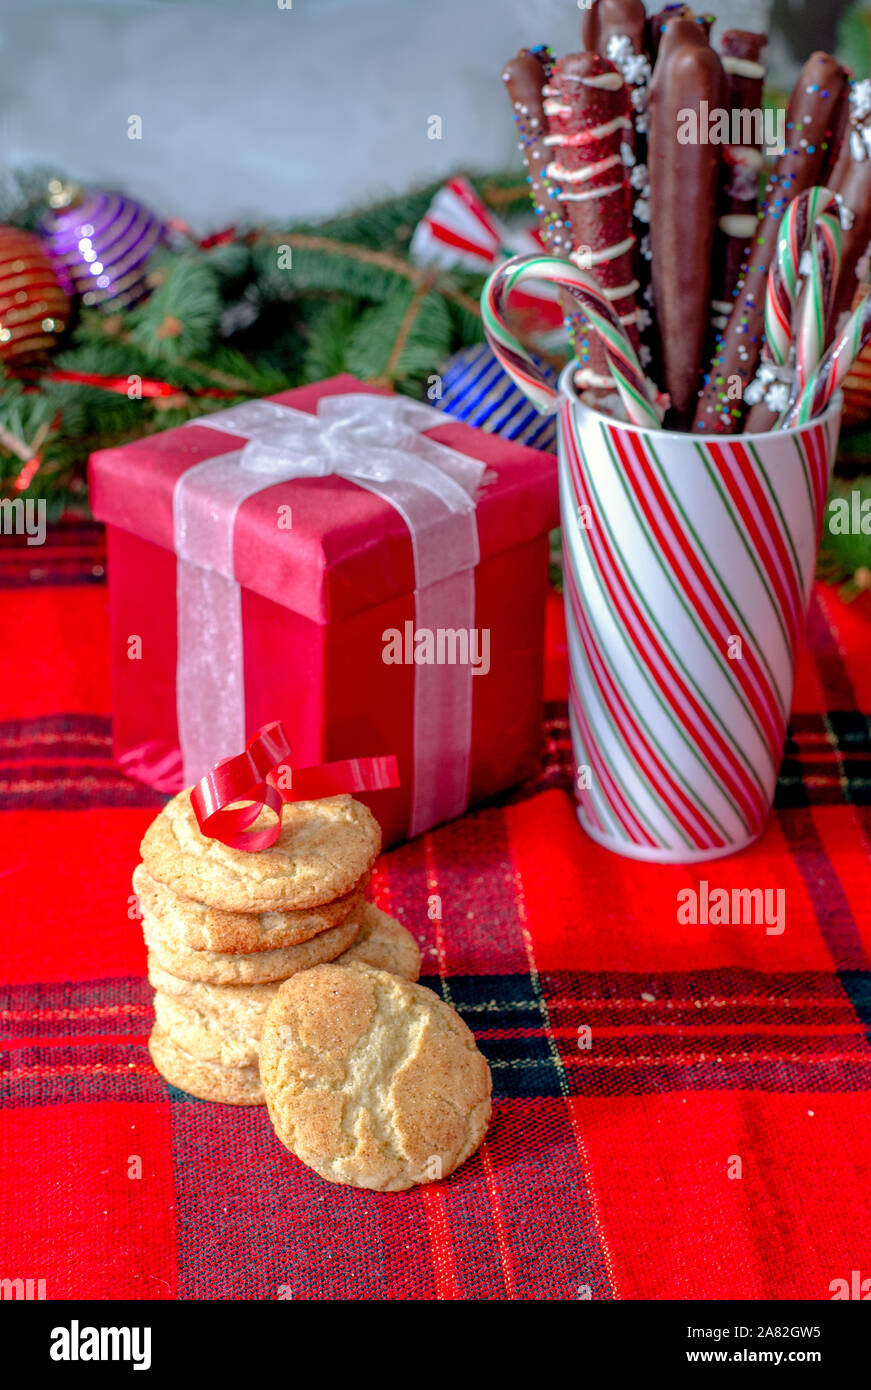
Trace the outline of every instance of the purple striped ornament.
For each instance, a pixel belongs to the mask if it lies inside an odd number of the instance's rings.
[[[573,364],[562,373],[559,448],[565,598],[570,666],[570,714],[580,823],[595,840],[626,856],[663,863],[714,859],[738,851],[760,836],[771,810],[791,702],[796,651],[802,635],[840,423],[840,396],[819,419],[794,429],[722,438],[648,429],[614,421],[585,406],[573,392]]]
[[[70,292],[80,296],[83,304],[89,306],[111,301],[113,308],[132,304],[144,295],[148,258],[166,234],[166,227],[156,216],[136,201],[119,193],[93,190],[82,193],[71,191],[69,205],[54,208],[44,219],[41,232],[52,259]]]

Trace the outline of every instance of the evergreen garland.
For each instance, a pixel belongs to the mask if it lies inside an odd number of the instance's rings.
[[[818,577],[833,582],[841,582],[842,597],[851,599],[864,592],[871,590],[871,476],[849,479],[835,478],[828,501],[842,498],[852,504],[854,494],[858,494],[858,506],[856,510],[860,518],[859,532],[833,530],[832,505],[827,506],[826,519],[822,532],[818,566]],[[868,516],[862,519],[863,503]]]
[[[871,9],[866,0],[848,6],[838,21],[836,40],[836,55],[841,63],[848,67],[857,78],[863,79],[871,75]]]
[[[430,375],[440,371],[453,351],[483,338],[477,301],[482,278],[416,267],[407,260],[410,238],[440,185],[433,185],[397,199],[318,224],[242,229],[230,241],[203,248],[188,242],[162,249],[149,260],[149,297],[131,310],[78,308],[72,327],[50,359],[20,370],[0,368],[0,494],[46,498],[50,516],[87,508],[86,469],[89,452],[186,422],[200,414],[346,371],[419,398]],[[8,175],[0,187],[0,221],[35,231],[43,210],[48,173],[40,170]],[[512,174],[476,181],[482,196],[508,215],[526,207],[527,187]],[[114,377],[130,389],[115,392],[74,381],[52,379],[60,373]],[[173,393],[154,397],[137,394],[136,381],[166,383]]]
[[[346,371],[418,398],[425,394],[428,376],[440,372],[453,351],[483,339],[478,302],[482,277],[415,266],[407,259],[411,236],[440,186],[436,184],[348,215],[321,222],[239,230],[229,241],[203,248],[188,242],[158,252],[149,263],[149,297],[132,310],[81,309],[51,360],[14,375],[0,368],[0,494],[45,498],[50,518],[70,509],[87,512],[86,466],[90,452],[184,423],[198,415]],[[871,536],[834,536],[825,529],[819,569],[826,578],[842,582],[847,597],[871,586]],[[39,170],[8,175],[0,185],[0,222],[35,230],[43,209],[49,173]],[[471,180],[486,203],[504,219],[527,211],[529,190],[514,173]],[[131,382],[131,395],[52,378],[52,373],[96,374]],[[843,451],[855,470],[868,468],[871,435],[865,430],[845,436]],[[167,382],[173,393],[154,397],[135,395],[135,380]],[[871,497],[871,477],[841,484]]]

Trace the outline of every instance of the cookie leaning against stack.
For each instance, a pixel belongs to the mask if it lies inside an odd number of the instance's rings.
[[[380,829],[366,807],[347,796],[284,806],[280,838],[273,848],[254,854],[230,848],[200,833],[187,790],[173,799],[150,826],[141,845],[143,860],[133,874],[149,956],[149,976],[155,988],[155,1024],[149,1046],[155,1065],[168,1081],[198,1097],[236,1104],[264,1104],[256,1056],[265,1010],[276,985],[299,971],[341,957],[346,951],[377,966],[391,964],[416,979],[420,953],[407,931],[364,900],[363,888],[380,846]]]
[[[423,986],[361,962],[344,969],[335,961],[300,973],[279,986],[268,1008],[260,1052],[261,1077],[273,1126],[280,1141],[305,1163],[329,1181],[382,1191],[397,1191],[448,1176],[478,1148],[486,1132],[491,1112],[491,1075],[471,1032],[456,1011]]]

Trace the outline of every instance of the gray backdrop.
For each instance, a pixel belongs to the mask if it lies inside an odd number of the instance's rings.
[[[499,77],[502,63],[519,46],[544,40],[564,52],[578,47],[579,11],[575,0],[292,0],[220,0],[0,0],[0,166],[49,165],[80,180],[133,192],[163,213],[182,216],[202,232],[238,219],[282,219],[331,212],[428,181],[462,166],[484,170],[509,166],[516,158],[510,114]],[[723,26],[756,27],[767,20],[771,0],[711,0]],[[782,32],[808,17],[821,31],[840,6],[834,3],[802,5],[775,0]],[[784,39],[773,44],[774,67],[787,68],[791,57]],[[428,139],[428,117],[441,117],[442,139]],[[142,120],[142,140],[128,139],[129,117]]]

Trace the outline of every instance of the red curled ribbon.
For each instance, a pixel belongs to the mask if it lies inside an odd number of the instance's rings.
[[[128,376],[114,376],[55,369],[46,372],[23,368],[15,374],[22,381],[34,381],[38,378],[54,382],[84,385],[123,395],[128,395],[132,379]],[[170,400],[175,397],[232,399],[238,397],[241,392],[210,387],[196,388],[182,388],[162,380],[140,377],[138,385],[140,399],[163,399]]]
[[[201,833],[234,848],[256,853],[277,843],[281,827],[281,810],[283,802],[314,799],[345,793],[390,789],[399,785],[398,767],[394,755],[343,760],[292,770],[292,786],[278,787],[272,779],[281,765],[287,762],[291,749],[281,721],[262,726],[249,741],[244,752],[221,760],[191,789],[191,801]],[[256,831],[249,829],[266,807],[276,814],[275,823]],[[238,802],[251,803],[243,806],[232,806]]]

